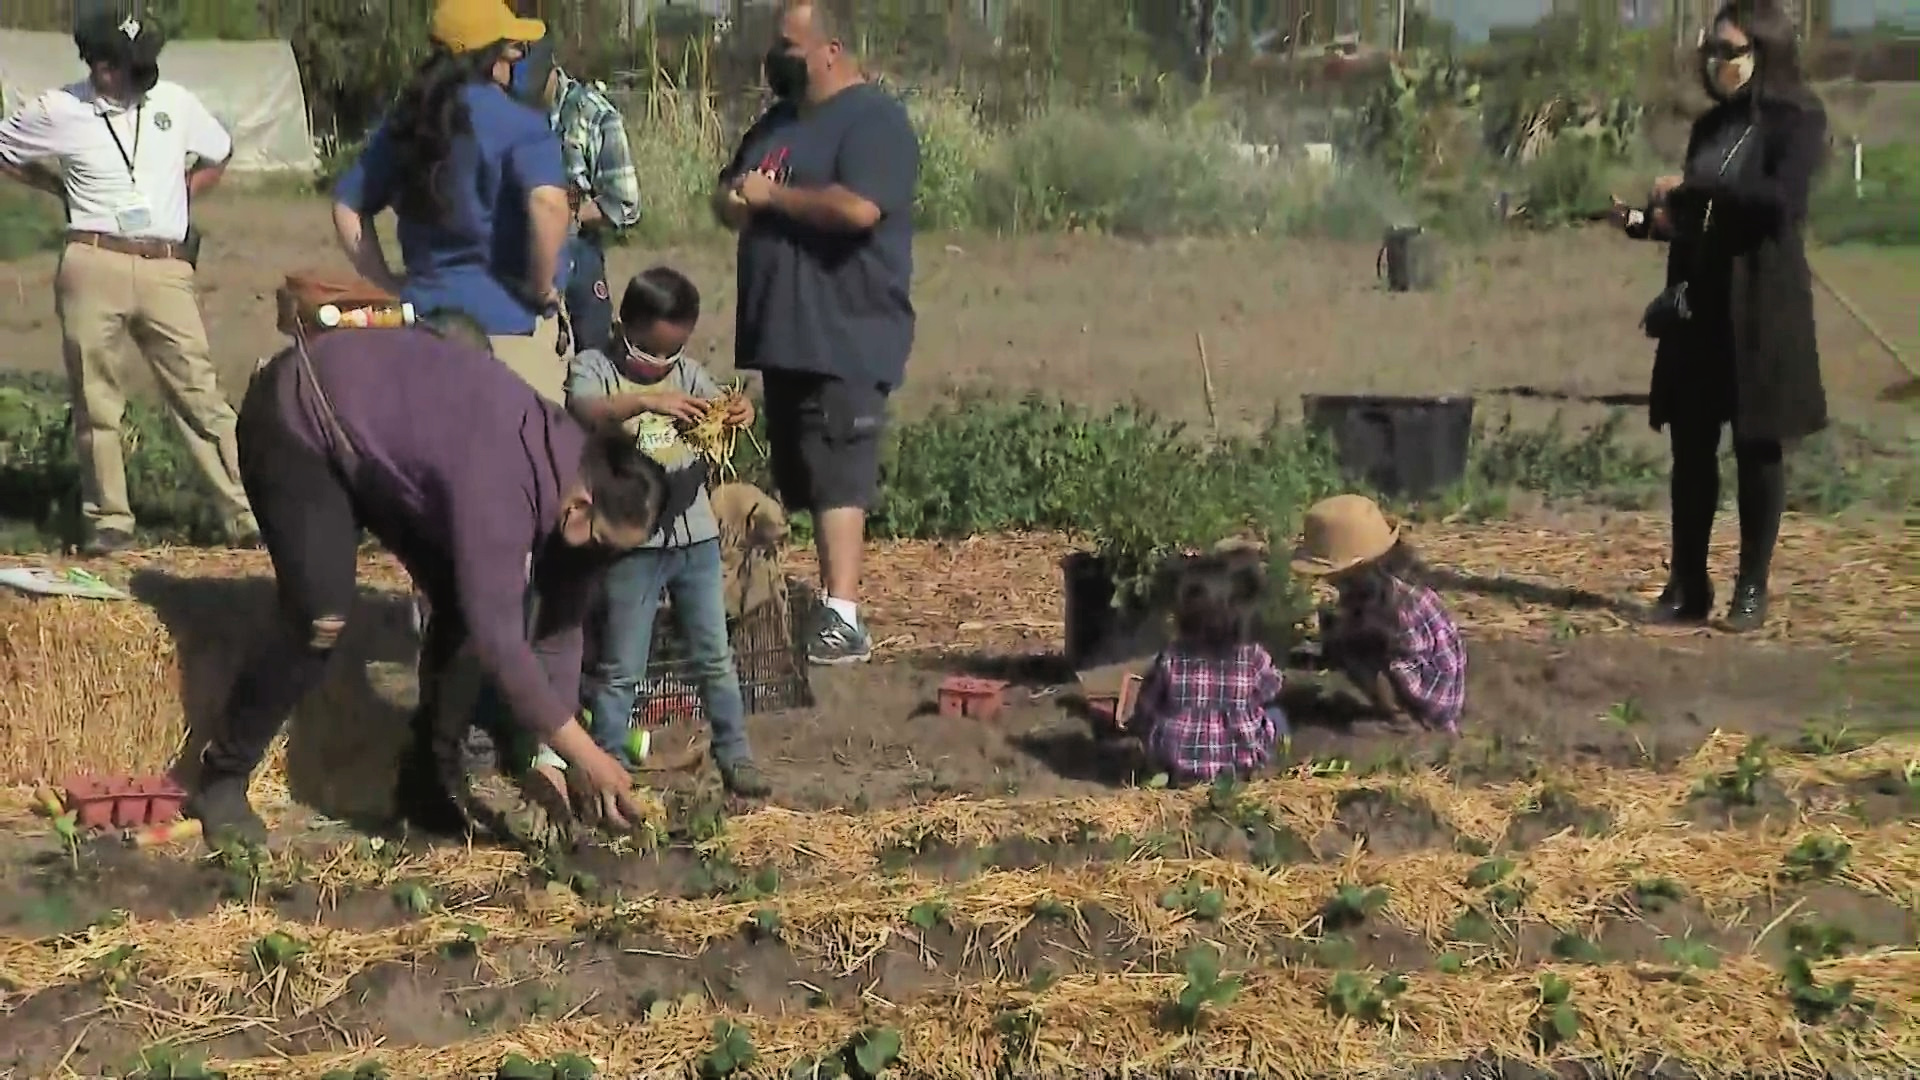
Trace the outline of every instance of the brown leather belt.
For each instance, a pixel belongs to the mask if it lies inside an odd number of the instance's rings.
[[[185,243],[152,239],[136,239],[89,231],[74,230],[67,233],[67,242],[87,245],[114,252],[146,259],[188,261]]]

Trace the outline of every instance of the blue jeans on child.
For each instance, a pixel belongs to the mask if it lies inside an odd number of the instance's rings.
[[[624,761],[635,702],[644,683],[661,596],[669,597],[711,729],[711,750],[716,765],[727,767],[751,758],[745,725],[745,707],[728,637],[720,546],[716,539],[681,547],[637,549],[621,557],[609,568],[605,581],[607,620],[599,655],[584,674],[583,695],[592,714],[592,735],[600,746]]]

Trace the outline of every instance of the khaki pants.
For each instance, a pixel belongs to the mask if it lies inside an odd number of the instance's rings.
[[[130,344],[144,355],[158,380],[196,466],[212,486],[230,526],[251,530],[253,521],[238,469],[235,413],[219,388],[189,264],[175,260],[146,259],[82,244],[69,244],[64,250],[56,278],[56,302],[73,405],[84,517],[89,530],[133,531],[135,523],[127,491],[121,426],[126,402],[120,374]]]
[[[531,336],[491,336],[489,341],[496,357],[531,386],[542,396],[558,404],[564,404],[565,386],[568,369],[567,357],[558,354],[559,322],[558,318],[542,318]]]

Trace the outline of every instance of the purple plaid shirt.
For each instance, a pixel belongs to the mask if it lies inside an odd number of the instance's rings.
[[[1458,628],[1436,593],[1430,588],[1399,582],[1399,620],[1401,633],[1388,666],[1389,673],[1415,719],[1427,727],[1457,732],[1465,701],[1467,658]]]
[[[1174,648],[1160,653],[1143,683],[1132,718],[1143,734],[1149,756],[1173,778],[1183,781],[1210,781],[1225,773],[1247,773],[1267,763],[1278,736],[1278,708],[1270,709],[1283,687],[1281,673],[1263,647],[1249,645],[1240,647],[1229,659],[1189,656]]]

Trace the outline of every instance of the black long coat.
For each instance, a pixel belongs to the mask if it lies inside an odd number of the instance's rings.
[[[1671,241],[1666,273],[1669,286],[1686,279],[1694,317],[1685,329],[1659,341],[1651,385],[1650,420],[1656,431],[1671,423],[1732,422],[1736,439],[1780,441],[1799,439],[1823,429],[1829,421],[1816,344],[1811,275],[1804,240],[1810,186],[1826,152],[1827,120],[1820,103],[1808,93],[1760,97],[1758,107],[1745,98],[1717,105],[1693,124],[1686,157],[1690,163],[1702,148],[1724,144],[1750,123],[1749,145],[1718,178],[1690,170],[1686,181],[1670,198],[1666,229],[1640,230],[1635,234]],[[1703,238],[1701,223],[1711,217]]]

